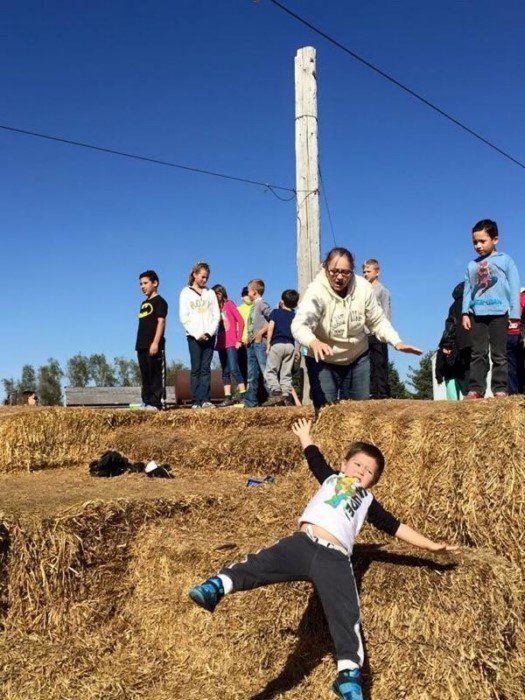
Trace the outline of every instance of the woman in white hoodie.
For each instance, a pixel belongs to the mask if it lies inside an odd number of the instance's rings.
[[[347,399],[361,400],[370,398],[370,372],[367,337],[364,326],[382,342],[388,343],[399,351],[421,355],[422,351],[403,342],[384,314],[376,300],[370,282],[354,274],[354,258],[347,249],[336,247],[329,252],[320,271],[307,288],[300,303],[292,324],[292,332],[296,340],[308,350],[306,365],[310,382],[312,399],[316,409],[327,403]]]

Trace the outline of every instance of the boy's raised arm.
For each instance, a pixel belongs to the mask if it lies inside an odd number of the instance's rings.
[[[312,421],[304,418],[299,418],[292,426],[292,430],[295,435],[299,438],[303,451],[307,447],[314,444],[313,440],[311,436]]]
[[[304,418],[299,418],[292,426],[292,430],[299,439],[302,447],[305,453],[309,469],[321,485],[327,477],[337,473],[328,464],[319,449],[314,443],[311,434],[312,421]]]
[[[402,522],[395,534],[395,537],[407,543],[422,549],[436,552],[449,551],[453,551],[458,549],[458,547],[444,543],[436,543]]]

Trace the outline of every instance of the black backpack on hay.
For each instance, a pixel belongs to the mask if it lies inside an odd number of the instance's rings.
[[[170,465],[166,464],[158,465],[152,461],[147,466],[142,462],[138,462],[132,463],[117,451],[107,451],[97,460],[92,461],[89,465],[89,472],[91,476],[98,477],[111,477],[118,476],[126,472],[133,473],[144,473],[151,478],[173,478]]]
[[[118,452],[114,451],[106,451],[99,459],[92,461],[89,465],[89,472],[91,476],[98,477],[111,477],[118,476],[128,471],[131,465],[129,461]]]

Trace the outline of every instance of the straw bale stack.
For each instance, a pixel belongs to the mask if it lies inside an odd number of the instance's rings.
[[[198,698],[207,695],[229,698],[329,698],[334,669],[331,643],[318,600],[305,583],[277,586],[227,598],[212,617],[189,602],[187,589],[221,566],[292,531],[302,508],[316,487],[289,427],[308,408],[239,411],[143,413],[63,409],[16,413],[0,421],[0,470],[4,489],[17,470],[83,465],[106,449],[118,449],[131,459],[155,458],[171,463],[180,479],[195,473],[209,474],[209,486],[170,498],[94,501],[43,516],[3,513],[0,540],[0,684],[5,700],[100,700]],[[322,410],[313,435],[335,467],[339,464],[342,446],[356,438],[373,442],[386,452],[387,469],[376,496],[400,518],[434,537],[463,545],[459,553],[442,559],[394,544],[366,526],[355,556],[369,665],[365,668],[368,698],[522,700],[525,675],[525,626],[523,620],[523,518],[525,506],[523,398],[465,404],[390,401],[342,404]],[[251,489],[232,487],[230,495],[218,495],[217,481],[250,474],[278,474],[276,485]]]
[[[6,700],[80,698],[91,700],[197,698],[208,695],[229,698],[327,698],[334,673],[333,650],[319,603],[307,583],[271,587],[227,598],[212,617],[192,604],[187,597],[188,588],[218,568],[291,531],[307,494],[315,488],[304,467],[269,486],[239,491],[228,497],[195,496],[179,501],[90,503],[30,527],[28,522],[13,524],[9,558],[10,608],[0,649]],[[372,700],[394,697],[411,699],[465,698],[518,700],[521,692],[515,635],[521,604],[518,570],[513,565],[485,550],[467,550],[447,558],[430,557],[401,546],[380,547],[372,529],[365,529],[364,544],[356,549],[355,565],[361,592],[369,666],[366,670]]]
[[[244,473],[263,468],[266,473],[278,474],[289,470],[301,462],[301,450],[290,429],[293,422],[300,416],[311,416],[311,411],[306,408],[251,409],[247,410],[233,408],[226,410],[192,412],[183,410],[168,412],[158,418],[156,422],[143,423],[138,431],[133,427],[117,429],[108,437],[114,448],[125,453],[135,459],[142,459],[145,453],[151,454],[154,459],[164,461],[180,468],[217,471],[230,470]]]

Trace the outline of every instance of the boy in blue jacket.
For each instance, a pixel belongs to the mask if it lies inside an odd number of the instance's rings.
[[[506,347],[508,324],[520,319],[519,293],[520,289],[518,270],[513,260],[507,254],[496,251],[496,246],[499,240],[499,234],[496,222],[488,219],[479,221],[472,229],[472,241],[478,257],[469,263],[466,272],[462,311],[462,325],[464,329],[471,332],[472,346],[469,387],[467,399],[483,398],[486,388],[486,379],[489,367],[489,349],[492,362],[492,392],[495,397],[507,397],[508,387],[508,371]]]

